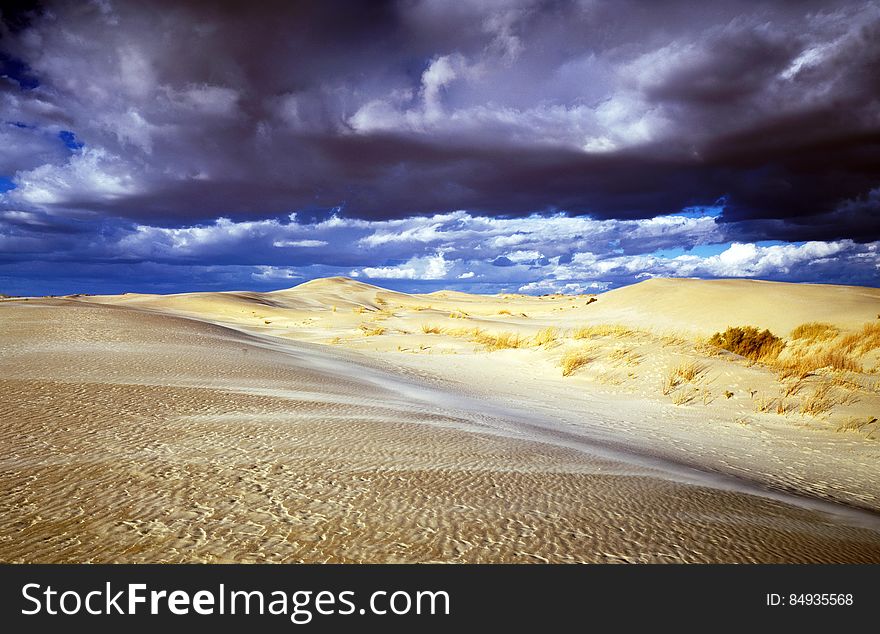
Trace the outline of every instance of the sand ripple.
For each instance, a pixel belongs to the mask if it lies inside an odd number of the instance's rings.
[[[286,354],[236,331],[187,320],[117,308],[61,302],[0,305],[0,443],[0,560],[10,562],[180,562],[184,561],[491,562],[683,562],[880,562],[880,538],[875,532],[770,499],[663,480],[649,470],[561,446],[499,433],[492,414],[474,415],[427,404],[360,376],[356,365],[318,361],[293,343]]]

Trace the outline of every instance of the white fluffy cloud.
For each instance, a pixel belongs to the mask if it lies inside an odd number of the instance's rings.
[[[280,287],[320,276],[346,275],[405,290],[447,287],[482,292],[516,291],[528,293],[566,292],[571,293],[596,292],[655,276],[702,277],[750,277],[766,279],[874,285],[880,277],[880,242],[860,244],[850,240],[771,244],[732,242],[725,237],[725,225],[710,217],[674,216],[628,221],[565,217],[489,218],[460,211],[432,216],[380,221],[357,220],[333,216],[316,223],[303,223],[295,215],[242,222],[221,217],[212,223],[178,227],[99,222],[87,215],[75,218],[25,210],[0,211],[0,242],[6,255],[38,252],[49,243],[55,261],[77,261],[81,267],[123,262],[135,266],[173,266],[182,271],[198,262],[200,280],[212,279],[212,287]],[[0,259],[0,281],[4,265]]]
[[[89,225],[83,219],[75,222],[37,212],[7,211],[0,217],[0,236],[9,252],[32,249],[37,235],[55,235],[55,256],[85,260],[162,262],[183,265],[196,261],[218,266],[253,266],[251,279],[262,284],[302,280],[318,276],[340,274],[417,289],[421,283],[484,291],[557,292],[594,292],[654,276],[745,277],[872,284],[880,276],[878,243],[859,244],[851,240],[779,244],[729,243],[720,224],[711,217],[672,216],[634,221],[604,220],[559,215],[547,217],[499,218],[475,216],[464,211],[395,220],[369,221],[332,216],[318,223],[302,223],[294,213],[287,217],[238,222],[222,217],[208,224],[169,228],[149,225],[106,225],[88,241],[88,251],[77,250],[78,241],[65,242],[64,233],[88,231]]]

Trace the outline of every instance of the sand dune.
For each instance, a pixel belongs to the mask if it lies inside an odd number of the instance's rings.
[[[761,410],[761,397],[788,386],[770,368],[711,351],[692,337],[742,322],[771,328],[783,335],[804,321],[830,321],[844,338],[880,313],[880,290],[841,287],[656,280],[598,296],[478,296],[449,292],[410,296],[338,277],[271,293],[234,292],[0,301],[0,435],[5,450],[0,462],[0,561],[880,561],[880,479],[877,441],[868,433],[838,432],[836,421],[877,412],[876,348],[857,355],[863,372],[816,370],[788,400],[808,400],[819,383],[831,379],[845,400],[818,416]],[[691,359],[706,365],[697,376],[664,394],[661,387],[671,368]],[[565,353],[589,349],[591,359],[567,377],[559,369]],[[507,348],[488,345],[485,333],[514,332],[523,345]],[[595,328],[584,339],[573,336],[578,327],[614,323],[629,327]]]
[[[830,322],[845,328],[858,327],[863,323],[877,319],[880,308],[880,289],[875,288],[809,284],[797,284],[738,279],[718,280],[672,279],[654,279],[615,290],[602,295],[602,301],[595,305],[596,319],[657,328],[669,328],[707,334],[732,326],[748,324],[785,334],[800,324],[811,321]]]

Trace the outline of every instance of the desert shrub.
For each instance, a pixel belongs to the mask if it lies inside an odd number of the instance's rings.
[[[426,334],[442,334],[442,328],[436,325],[426,324],[421,324],[421,331]]]
[[[360,328],[365,336],[375,336],[382,335],[387,331],[384,327],[376,325],[362,324]]]
[[[716,333],[710,337],[709,343],[754,361],[771,360],[777,358],[784,346],[784,341],[766,329],[761,331],[751,326],[742,326],[740,327],[729,327],[722,333]]]
[[[796,340],[804,340],[805,342],[824,341],[832,339],[838,335],[839,331],[836,327],[831,324],[819,322],[809,322],[797,326],[790,334],[791,339]]]

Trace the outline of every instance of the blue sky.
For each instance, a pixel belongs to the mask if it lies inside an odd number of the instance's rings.
[[[496,3],[387,2],[373,10],[364,5],[322,3],[304,21],[287,2],[242,8],[176,2],[169,20],[144,3],[118,0],[110,2],[40,2],[36,10],[0,14],[0,294],[47,294],[284,288],[319,276],[344,275],[407,292],[450,288],[478,292],[598,292],[655,276],[732,277],[877,286],[880,279],[880,159],[877,82],[868,81],[880,61],[880,28],[880,6],[868,1],[750,3],[730,0],[710,4],[515,0]]]

